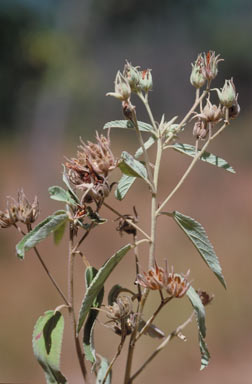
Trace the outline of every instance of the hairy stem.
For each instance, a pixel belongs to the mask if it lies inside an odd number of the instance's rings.
[[[110,363],[108,367],[102,382],[102,384],[106,384],[105,383],[110,371],[111,371],[113,365],[116,360],[120,354],[124,344],[126,336],[124,335],[122,335],[120,344],[119,345],[116,353]]]
[[[156,211],[156,215],[158,215],[164,207],[182,185],[192,170],[197,161],[198,161],[203,154],[207,148],[210,142],[216,138],[226,127],[229,123],[228,119],[226,119],[224,123],[214,135],[209,137],[207,141],[200,151],[196,154],[186,171],[177,184],[167,197]]]
[[[144,369],[157,355],[160,352],[165,348],[167,344],[185,328],[191,321],[194,315],[194,311],[187,320],[168,335],[165,339],[155,350],[143,364],[133,375],[130,379],[128,383],[129,384],[131,384],[133,381]]]
[[[160,303],[160,304],[156,310],[153,314],[149,319],[141,330],[136,337],[135,341],[137,341],[148,329],[154,320],[161,310],[172,298],[173,297],[169,297],[165,299]]]
[[[69,237],[69,241],[68,264],[68,300],[70,305],[69,308],[69,312],[72,324],[75,347],[78,359],[82,374],[84,382],[85,383],[86,382],[85,378],[87,373],[84,361],[84,357],[82,352],[78,335],[76,333],[76,320],[74,310],[74,254],[73,250],[74,248],[73,244],[74,234],[73,229],[70,222]]]
[[[152,172],[150,167],[150,163],[147,151],[144,145],[144,142],[140,131],[138,125],[138,123],[135,110],[133,110],[133,113],[132,120],[135,127],[139,142],[141,146],[143,152],[145,163],[146,168],[148,177],[149,184],[151,188],[152,192],[153,190],[153,181]]]
[[[70,305],[66,297],[61,289],[52,275],[47,267],[40,254],[37,248],[35,246],[33,249],[35,253],[45,272],[54,286],[57,291],[67,306],[71,306]],[[15,224],[14,223],[14,227],[23,235],[27,235],[26,234],[20,227]],[[31,227],[27,227],[28,231],[28,233],[31,229]]]
[[[162,139],[160,136],[157,141],[157,152],[155,165],[153,182],[154,186],[154,192],[152,193],[151,208],[151,241],[149,255],[149,268],[153,267],[155,264],[155,256],[156,236],[156,228],[157,218],[156,214],[157,206],[157,199],[158,179],[160,166],[163,147],[162,149]]]

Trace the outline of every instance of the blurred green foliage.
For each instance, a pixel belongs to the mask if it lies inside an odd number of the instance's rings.
[[[97,125],[97,107],[101,118],[106,112],[103,103],[105,93],[110,89],[116,69],[123,66],[123,62],[127,58],[137,64],[153,67],[154,73],[160,72],[163,79],[156,78],[161,84],[160,94],[154,96],[153,103],[158,104],[158,98],[163,98],[167,88],[174,89],[186,80],[190,71],[190,64],[195,58],[198,52],[213,49],[225,58],[225,73],[229,76],[233,75],[239,92],[242,109],[248,109],[252,78],[250,72],[252,61],[249,38],[252,27],[250,20],[252,4],[249,0],[236,1],[232,0],[228,1],[207,0],[203,2],[196,0],[155,0],[145,0],[120,2],[116,0],[70,1],[49,0],[41,2],[33,0],[3,0],[0,5],[0,41],[1,45],[0,78],[1,82],[0,93],[0,134],[21,132],[24,127],[32,127],[35,111],[43,91],[52,89],[60,97],[70,97],[70,106],[67,116],[67,129],[79,131],[85,121],[90,126]],[[176,110],[177,98],[168,102],[167,108]],[[220,73],[220,87],[224,79]],[[164,101],[160,104],[160,109],[164,109]],[[170,71],[176,69],[175,77]],[[167,72],[162,73],[167,65]]]

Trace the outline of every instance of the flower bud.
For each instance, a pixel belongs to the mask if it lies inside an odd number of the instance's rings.
[[[115,92],[110,92],[105,95],[108,96],[112,96],[122,101],[125,101],[129,99],[131,95],[131,90],[130,85],[128,81],[122,74],[120,71],[118,71],[115,80]]]
[[[206,79],[202,72],[203,62],[202,54],[199,54],[194,64],[192,64],[192,70],[190,78],[190,81],[193,86],[197,88],[201,88],[204,84],[206,80]]]
[[[216,88],[215,89],[218,94],[219,99],[221,104],[228,108],[229,108],[235,103],[236,99],[236,92],[235,88],[232,77],[231,80],[225,80],[225,83],[222,89],[220,90]]]
[[[139,87],[141,90],[147,92],[152,89],[153,82],[152,79],[151,70],[149,69],[147,69],[140,72]]]
[[[130,63],[126,61],[126,65],[125,63],[123,74],[124,76],[128,81],[132,91],[137,91],[137,87],[138,89],[140,75],[138,69],[140,67],[133,67]]]
[[[204,139],[206,136],[208,132],[208,128],[206,122],[202,120],[198,120],[195,124],[193,130],[193,136],[194,136],[198,139]]]

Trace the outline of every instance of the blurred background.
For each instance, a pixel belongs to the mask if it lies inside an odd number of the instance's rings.
[[[194,172],[167,207],[170,211],[175,209],[193,217],[204,225],[220,259],[228,288],[224,290],[180,230],[167,218],[160,218],[159,225],[157,256],[161,264],[166,257],[178,272],[186,272],[190,267],[194,287],[205,289],[215,295],[215,300],[207,309],[207,341],[212,357],[209,367],[201,373],[196,325],[194,321],[185,331],[189,342],[173,341],[139,377],[135,383],[166,383],[175,381],[181,384],[237,383],[248,384],[252,382],[252,312],[250,296],[251,290],[251,191],[252,187],[251,170],[251,131],[252,3],[248,0],[204,0],[158,0],[154,1],[78,0],[0,0],[0,158],[1,168],[0,191],[0,209],[4,209],[7,195],[16,196],[18,188],[23,187],[29,200],[38,195],[42,219],[55,210],[61,208],[60,203],[50,200],[47,191],[50,185],[62,185],[61,176],[64,156],[74,156],[80,137],[93,140],[96,129],[101,131],[104,124],[108,121],[122,118],[120,103],[114,99],[105,97],[106,92],[112,91],[116,71],[123,68],[126,59],[143,68],[152,68],[154,86],[149,98],[157,122],[164,112],[167,120],[177,114],[180,120],[193,103],[194,91],[189,81],[191,66],[199,52],[213,50],[226,60],[219,65],[219,74],[213,85],[222,88],[225,78],[234,77],[242,113],[211,146],[210,151],[226,159],[237,170],[235,175],[205,164],[198,164]],[[36,384],[44,383],[44,373],[33,357],[31,341],[33,327],[38,317],[46,311],[60,305],[61,301],[31,250],[22,263],[15,255],[15,245],[21,236],[12,229],[0,231],[1,253],[0,263],[1,299],[0,336],[0,382]],[[82,250],[92,265],[98,267],[121,246],[130,240],[126,234],[121,238],[116,230],[115,215],[103,208],[102,215],[108,219],[108,224],[100,226],[89,236]],[[39,246],[42,256],[61,287],[66,293],[67,259],[67,239],[55,249],[51,237]],[[142,183],[137,183],[121,204],[110,196],[110,204],[123,213],[132,213],[132,206],[136,205],[142,228],[149,232],[148,196]],[[190,161],[179,154],[167,153],[161,170],[160,185],[160,201],[180,178]],[[72,343],[71,327],[66,313],[66,322],[62,356],[62,371],[73,384],[81,383]],[[185,298],[183,302],[171,303],[157,319],[156,323],[167,333],[187,318],[191,309]],[[106,285],[106,293],[115,282],[132,289],[135,276],[134,265],[130,260],[133,255],[127,255]],[[111,359],[117,347],[118,337],[98,323],[95,336],[98,352]],[[113,130],[111,137],[114,152],[119,158],[122,148],[132,153],[138,146],[132,133]],[[134,356],[134,371],[147,358],[158,342],[144,336]],[[84,284],[84,264],[77,258],[75,267],[76,277],[76,308],[82,302]],[[124,352],[115,365],[113,372],[114,383],[121,383],[125,357]],[[189,124],[179,141],[192,144],[192,128]],[[147,247],[142,246],[139,261],[144,268],[147,264]],[[138,118],[147,121],[143,107],[136,101]],[[158,297],[152,294],[149,315],[158,303]],[[112,175],[112,182],[119,177],[119,173]]]

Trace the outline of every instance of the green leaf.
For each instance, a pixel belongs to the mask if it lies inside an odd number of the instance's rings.
[[[63,165],[63,172],[62,179],[66,186],[67,186],[68,190],[72,197],[76,202],[78,204],[80,204],[79,198],[78,197],[73,190],[69,182],[66,172],[64,164]]]
[[[192,286],[191,285],[186,294],[195,310],[195,313],[198,327],[198,331],[199,343],[201,355],[201,370],[205,368],[208,364],[210,358],[210,354],[207,348],[207,346],[204,339],[205,339],[206,334],[205,317],[205,309],[203,305],[199,296]]]
[[[200,160],[204,161],[210,164],[226,170],[232,173],[236,173],[234,169],[230,166],[230,164],[220,157],[205,151],[200,158]],[[191,157],[195,157],[195,148],[196,147],[186,144],[177,143],[172,146],[174,150],[185,154]]]
[[[63,238],[66,226],[66,221],[65,221],[53,232],[54,240],[55,244],[58,245],[62,239]]]
[[[86,292],[84,298],[82,302],[80,311],[79,316],[77,328],[77,334],[79,332],[94,301],[94,300],[103,287],[104,283],[118,263],[120,262],[127,252],[131,249],[131,245],[128,244],[122,248],[113,255],[99,270]]]
[[[124,174],[119,181],[119,182],[115,191],[115,196],[118,200],[122,200],[125,196],[133,184],[136,179],[136,177],[128,176]]]
[[[85,324],[83,338],[83,343],[85,358],[93,363],[96,361],[96,356],[94,344],[94,335],[93,337],[95,322],[99,312],[95,309],[91,309],[88,316],[87,320]],[[98,272],[95,268],[90,266],[86,270],[85,277],[86,275],[86,290],[88,289],[92,281]],[[99,308],[102,303],[104,295],[104,288],[102,288],[92,303],[92,307]]]
[[[147,172],[145,166],[131,155],[127,152],[123,151],[121,155],[121,161],[120,161],[118,166],[122,172],[123,173],[129,176],[138,177],[143,178],[146,182],[147,178]]]
[[[117,121],[112,121],[105,124],[103,128],[103,129],[118,128],[127,129],[131,129],[135,130],[135,126],[134,125],[131,121],[127,120],[115,120]],[[138,127],[140,131],[147,132],[153,132],[153,127],[149,124],[139,121],[138,122]]]
[[[211,357],[209,352],[205,341],[203,337],[199,331],[199,341],[201,356],[201,366],[200,370],[202,370],[207,367],[209,362],[210,358]]]
[[[136,178],[135,176],[129,176],[125,174],[124,174],[119,181],[119,182],[115,191],[115,197],[119,200],[123,200],[123,199],[133,184],[135,182]],[[155,143],[156,139],[152,136],[144,143],[145,148],[148,149]],[[141,147],[136,151],[135,156],[136,158],[141,156],[143,152],[142,147]]]
[[[34,328],[32,340],[34,354],[39,363],[42,367],[44,371],[46,378],[47,384],[66,384],[67,381],[60,371],[60,357],[62,342],[64,326],[64,321],[63,317],[60,312],[51,310],[44,313],[44,315],[39,317]]]
[[[214,273],[223,286],[226,288],[226,285],[220,264],[217,256],[212,245],[207,236],[205,230],[202,225],[192,218],[184,215],[176,211],[172,212],[172,216],[175,221],[188,237],[191,241],[203,259],[209,267]],[[162,213],[164,214],[171,215],[168,213]]]
[[[200,333],[205,339],[206,335],[205,316],[205,309],[199,296],[195,290],[192,286],[190,286],[186,293],[195,311],[197,321]]]
[[[70,192],[65,190],[61,187],[57,186],[52,186],[48,189],[50,196],[50,198],[55,200],[64,202],[67,204],[71,205],[76,206],[76,202],[71,196]]]
[[[96,384],[102,384],[103,380],[104,377],[106,373],[109,366],[109,364],[108,360],[101,356],[101,360],[97,374]],[[106,379],[105,384],[110,384],[111,382],[112,374],[111,376],[111,371],[110,371]]]
[[[33,230],[26,234],[20,242],[16,246],[17,255],[22,259],[24,258],[25,252],[36,246],[39,242],[43,240],[47,237],[53,232],[57,230],[60,226],[68,220],[68,216],[65,211],[61,210],[56,212],[37,225]]]
[[[149,138],[144,144],[145,149],[147,150],[156,142],[156,138],[154,136],[150,136]],[[135,157],[138,158],[143,154],[143,150],[141,146],[140,149],[139,147],[135,154]]]

